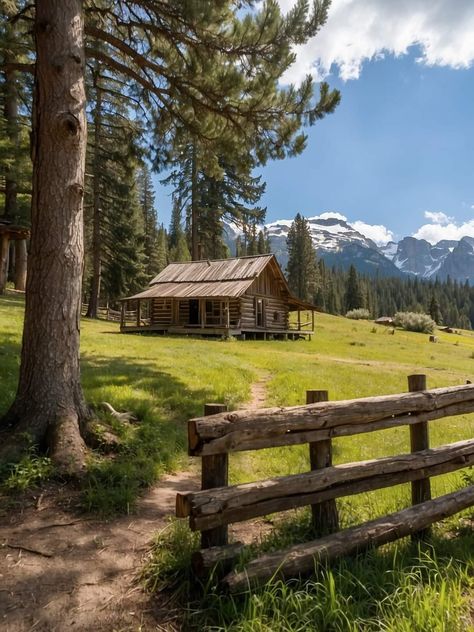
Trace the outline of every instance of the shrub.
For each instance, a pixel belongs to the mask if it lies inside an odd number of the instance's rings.
[[[370,318],[370,314],[369,310],[362,308],[357,308],[359,309],[354,309],[347,312],[346,314],[346,318],[348,318],[356,320],[369,320]]]
[[[394,317],[394,324],[398,327],[400,327],[408,331],[411,331],[425,333],[432,333],[436,325],[435,321],[427,314],[411,312],[397,312]]]

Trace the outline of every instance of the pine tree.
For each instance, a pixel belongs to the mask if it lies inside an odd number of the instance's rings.
[[[96,318],[100,297],[109,302],[140,287],[146,278],[154,275],[154,270],[146,268],[147,262],[153,268],[153,253],[156,236],[156,213],[150,176],[147,170],[141,172],[138,159],[139,149],[136,138],[140,130],[138,123],[127,119],[129,101],[120,93],[121,83],[95,62],[88,78],[91,105],[87,154],[87,171],[85,205],[86,247],[86,261],[90,262],[86,270],[86,287],[90,286],[87,317]]]
[[[146,278],[153,278],[158,273],[160,264],[156,253],[157,249],[158,235],[158,216],[155,204],[155,194],[150,172],[148,165],[144,164],[139,171],[138,183],[139,189],[139,199],[141,210],[143,217],[144,239],[144,267]]]
[[[364,302],[357,272],[353,264],[352,266],[351,264],[348,275],[345,296],[345,308],[346,312],[354,309],[358,309],[364,307]]]
[[[168,243],[169,253],[168,257],[170,262],[182,262],[191,260],[191,256],[189,250],[185,233],[182,226],[180,206],[178,200],[174,197],[170,227],[168,235]]]
[[[431,299],[429,307],[429,313],[431,317],[438,325],[442,324],[442,319],[439,304],[435,294],[434,293],[431,295]]]
[[[160,272],[167,266],[169,261],[168,252],[168,240],[166,230],[162,224],[158,230],[158,233],[156,247],[156,273]]]
[[[298,213],[295,218],[289,230],[287,239],[288,257],[287,271],[288,281],[291,289],[298,298],[309,302],[313,301],[317,291],[319,283],[319,277],[315,250],[313,246],[308,221]]]

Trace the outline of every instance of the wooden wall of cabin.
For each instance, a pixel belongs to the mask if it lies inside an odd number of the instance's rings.
[[[289,329],[289,309],[286,301],[282,298],[278,297],[257,295],[248,293],[241,298],[241,329],[256,329],[282,331]],[[256,301],[259,299],[263,300],[263,321],[261,326],[257,326],[256,309]]]
[[[276,297],[264,297],[265,306],[264,310],[265,328],[273,330],[288,330],[289,326],[289,309],[287,304],[282,298]]]
[[[166,327],[172,324],[172,299],[168,298],[152,298],[151,319],[151,324],[154,325]]]
[[[282,282],[280,277],[275,274],[271,266],[269,264],[254,281],[247,292],[248,294],[259,295],[270,297],[276,297],[280,298],[283,297],[282,290]]]

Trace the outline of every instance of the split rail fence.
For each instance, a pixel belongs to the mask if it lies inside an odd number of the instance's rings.
[[[202,491],[178,493],[176,500],[176,516],[189,518],[191,530],[201,530],[201,549],[192,562],[197,573],[206,573],[218,565],[227,570],[245,547],[240,543],[228,544],[228,524],[311,504],[313,525],[318,539],[253,559],[242,572],[231,571],[223,578],[223,584],[233,593],[251,584],[263,582],[276,575],[288,577],[311,572],[316,561],[326,561],[411,535],[415,538],[426,537],[432,523],[474,505],[474,485],[431,500],[430,477],[455,471],[474,464],[474,438],[430,449],[428,421],[474,412],[474,384],[427,390],[425,375],[410,375],[408,379],[409,393],[342,401],[328,402],[328,391],[307,391],[307,405],[300,406],[229,412],[220,404],[206,404],[204,417],[188,421],[188,454],[202,458]],[[237,485],[228,486],[229,453],[309,443],[310,472]],[[410,481],[412,489],[412,507],[340,532],[336,498],[393,486]],[[409,426],[411,453],[332,466],[332,439],[401,426]]]

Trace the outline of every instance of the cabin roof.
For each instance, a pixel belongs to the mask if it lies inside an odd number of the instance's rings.
[[[150,286],[159,283],[194,283],[222,281],[253,280],[260,274],[274,256],[271,254],[216,260],[205,260],[189,262],[171,263],[150,282]]]
[[[144,298],[165,298],[169,297],[184,298],[226,297],[238,297],[242,295],[252,283],[253,279],[248,280],[226,281],[200,282],[192,282],[186,281],[170,283],[156,283],[144,291],[129,298],[131,299]]]
[[[151,298],[204,298],[208,297],[219,298],[237,298],[243,295],[265,268],[270,265],[281,284],[290,310],[297,309],[304,309],[315,310],[314,306],[298,299],[292,295],[285,277],[274,255],[266,254],[217,260],[205,260],[189,262],[171,263],[150,282],[148,289],[122,300],[127,300]]]

